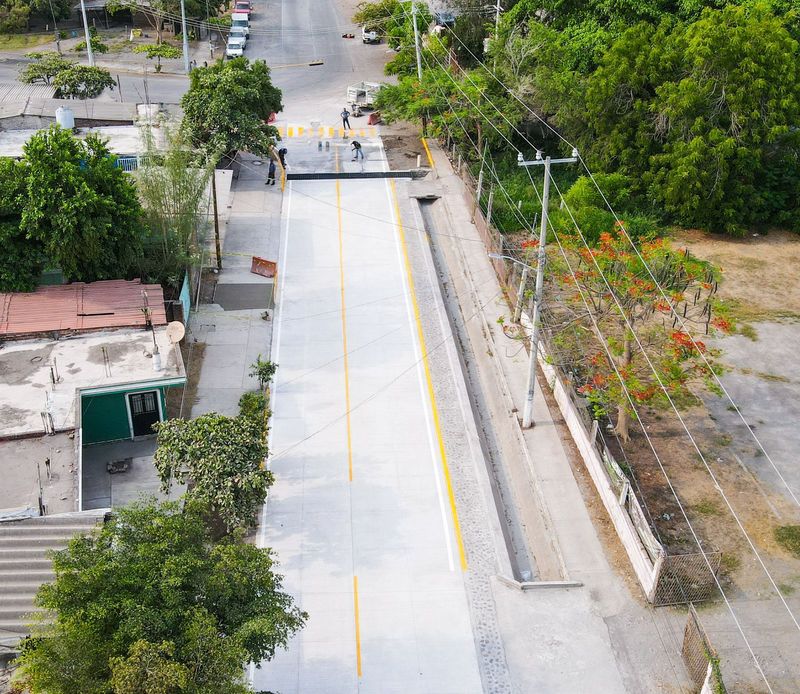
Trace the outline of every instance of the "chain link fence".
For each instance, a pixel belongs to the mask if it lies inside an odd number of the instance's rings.
[[[689,675],[702,694],[726,694],[726,689],[722,679],[718,656],[703,628],[694,606],[690,604],[685,629],[681,653]]]

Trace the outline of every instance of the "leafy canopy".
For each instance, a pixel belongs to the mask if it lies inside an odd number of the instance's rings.
[[[121,509],[94,535],[72,539],[65,550],[53,553],[55,582],[41,586],[36,603],[54,615],[53,625],[41,624],[23,645],[18,678],[34,692],[53,694],[170,693],[179,692],[243,694],[249,690],[242,681],[242,664],[270,659],[305,622],[307,615],[294,606],[291,597],[282,592],[282,577],[274,572],[271,552],[243,542],[239,535],[212,542],[202,506],[188,501],[183,510],[178,503],[143,502]]]
[[[103,142],[92,134],[82,141],[68,131],[55,126],[36,133],[25,146],[22,161],[0,160],[0,234],[4,251],[0,256],[0,291],[32,291],[44,267],[59,267],[69,281],[89,281],[133,276],[139,266],[145,232],[142,222],[142,211],[132,180],[114,165],[114,159]]]
[[[272,84],[269,69],[264,61],[258,60],[251,63],[245,58],[237,58],[193,70],[190,76],[190,88],[181,101],[184,112],[183,126],[190,142],[196,147],[214,156],[226,154],[232,157],[235,152],[240,150],[266,156],[277,135],[277,129],[267,124],[270,114],[282,110],[281,91]]]
[[[235,528],[253,525],[260,507],[273,480],[273,474],[264,466],[267,450],[263,422],[249,417],[227,417],[213,412],[190,420],[174,419],[156,424],[158,446],[153,460],[165,491],[173,481],[189,484],[188,497],[204,502],[229,531]]]
[[[88,281],[117,278],[124,275],[138,262],[144,232],[141,208],[133,181],[114,164],[114,159],[101,139],[91,133],[82,141],[68,131],[55,125],[47,130],[36,133],[24,147],[25,196],[21,203],[20,227],[34,248],[38,245],[52,264],[60,268],[70,281]]]

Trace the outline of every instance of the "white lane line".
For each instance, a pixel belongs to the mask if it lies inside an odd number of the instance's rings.
[[[399,271],[403,288],[403,294],[408,320],[408,328],[413,348],[421,400],[431,454],[431,462],[433,470],[447,552],[448,564],[451,572],[455,570],[454,556],[450,525],[444,498],[443,484],[440,472],[440,463],[437,444],[432,425],[433,418],[432,405],[428,399],[424,381],[423,364],[423,357],[416,332],[414,328],[415,322],[410,300],[410,289],[407,282],[399,236],[397,232],[399,220],[395,219],[395,211],[388,178],[384,181],[392,222],[392,231],[395,241]],[[379,145],[383,151],[382,139]]]

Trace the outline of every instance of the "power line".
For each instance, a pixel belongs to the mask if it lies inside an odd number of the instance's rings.
[[[751,547],[751,548],[758,558],[761,564],[762,568],[768,577],[772,584],[785,606],[790,616],[797,626],[797,622],[794,616],[776,585],[773,578],[761,559],[759,554],[741,523],[738,518],[730,503],[728,502],[727,497],[724,493],[717,480],[698,448],[691,434],[680,416],[680,414],[671,399],[668,393],[661,382],[659,377],[645,351],[643,346],[634,332],[637,343],[639,347],[649,364],[661,386],[668,398],[673,408],[678,416],[680,421],[690,438],[694,444],[696,449],[701,456],[701,458],[706,465],[708,471],[726,502],[732,515],[736,520],[738,524],[744,535]],[[713,569],[710,564],[707,557],[700,544],[693,527],[687,516],[683,510],[682,505],[674,490],[672,483],[662,465],[660,465],[662,471],[675,496],[676,500],[681,508],[686,521],[689,526],[691,531],[698,543],[698,546],[711,571],[713,576]],[[438,61],[434,55],[434,59],[439,65],[442,69],[444,73],[448,75],[453,83],[456,87],[462,94],[472,105],[476,107],[481,116],[485,118],[480,110],[468,96],[459,86],[458,84],[449,74]],[[567,207],[571,218],[576,229],[580,234],[585,246],[588,248],[585,238],[579,228],[568,206]],[[601,269],[598,266],[598,269],[607,287],[611,293],[619,307],[619,304],[614,293]],[[738,624],[738,620],[733,612],[732,608],[726,597],[726,602],[728,605],[732,615]],[[590,311],[589,315],[592,319],[593,323],[597,324],[596,323],[587,302],[584,301],[588,311]],[[644,432],[653,449],[654,455],[658,456],[646,432]],[[556,187],[563,203],[566,205],[566,203],[561,193],[556,184]],[[714,577],[716,582],[722,594],[725,595],[715,575]],[[753,654],[756,664],[763,677],[763,672],[760,667],[757,660]],[[628,329],[632,331],[632,327],[626,318],[626,322],[628,325]],[[523,138],[527,140],[523,134],[519,133],[519,129],[514,128]],[[533,183],[532,176],[531,178],[531,182],[538,195],[538,191]],[[616,366],[612,358],[611,360],[612,366],[614,366],[616,372]],[[617,375],[620,380],[624,388],[624,383],[621,378],[619,374]],[[564,253],[563,248],[559,241],[559,246],[562,250],[562,254]],[[636,409],[631,401],[632,407],[635,413]],[[742,635],[746,640],[746,638],[742,630]],[[660,463],[660,458],[657,457],[658,462]],[[554,228],[553,230],[554,234],[556,233]],[[630,396],[628,395],[628,396],[630,400]],[[619,308],[621,309],[621,305]],[[627,388],[626,393],[627,395]],[[529,175],[530,178],[530,172]]]
[[[688,328],[686,322],[673,305],[663,288],[642,256],[636,244],[630,236],[624,223],[616,213],[585,160],[579,151],[578,157],[580,162],[614,218],[619,228],[655,283],[662,297],[667,303],[676,322],[687,336],[705,364],[710,374],[732,406],[748,432],[775,472],[797,506],[800,507],[800,500],[763,445],[753,428],[745,418],[740,409],[700,348],[694,336]],[[521,99],[497,76],[495,72],[476,56],[457,34],[450,32],[476,62],[511,96],[543,125],[572,149],[576,146],[568,140],[556,129],[532,109]],[[468,74],[463,69],[462,72],[471,82],[475,86]],[[511,124],[502,112],[498,110],[500,115]],[[524,135],[520,133],[525,141],[531,144]]]

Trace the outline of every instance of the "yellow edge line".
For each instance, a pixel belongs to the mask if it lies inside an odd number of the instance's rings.
[[[351,406],[349,386],[349,372],[346,317],[344,264],[343,247],[343,232],[341,202],[340,182],[337,178],[336,183],[337,211],[340,278],[341,312],[342,323],[343,357],[345,384],[346,420],[348,459],[348,469],[349,481],[353,481],[353,466],[351,420],[350,413]],[[337,147],[335,151],[336,172],[339,173],[339,156]]]
[[[360,633],[359,609],[358,588],[358,578],[355,574],[353,578],[354,604],[355,638],[356,644],[357,671],[358,677],[362,676],[361,644]]]
[[[434,169],[435,167],[430,150],[426,141],[426,138],[420,138],[426,152],[429,163],[431,168]]]
[[[441,459],[454,526],[454,533],[456,538],[462,571],[467,569],[467,563],[450,472],[444,442],[425,341],[411,268],[403,225],[401,219],[398,199],[394,180],[390,179],[389,183],[392,192],[397,226],[403,250],[404,263],[410,292],[424,369]]]

